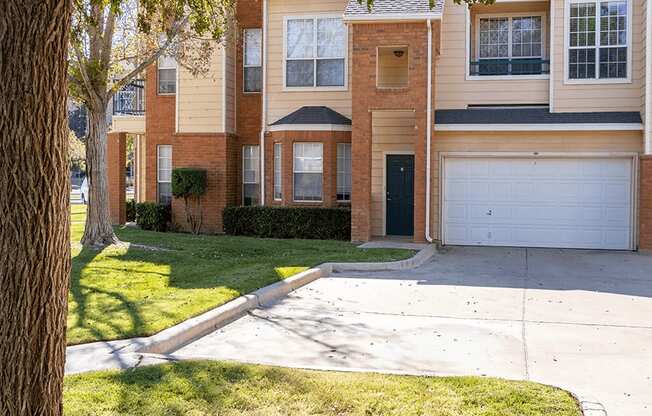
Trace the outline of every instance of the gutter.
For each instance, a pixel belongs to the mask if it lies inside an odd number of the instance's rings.
[[[432,243],[432,238],[430,234],[430,229],[431,175],[431,143],[432,121],[432,24],[431,19],[427,19],[428,35],[427,72],[427,111],[426,150],[426,191],[425,222],[425,238],[427,242]]]
[[[652,72],[652,4],[648,3],[646,6],[646,58],[645,91],[645,110],[644,123],[645,151],[646,155],[652,155]]]
[[[412,14],[391,13],[377,14],[353,15],[343,15],[343,22],[372,22],[395,21],[424,21],[439,20],[443,17],[441,13],[416,13]]]
[[[265,140],[267,112],[267,95],[266,97],[267,66],[267,0],[263,0],[262,45],[262,72],[261,111],[260,155],[260,167],[261,171],[260,176],[260,205],[265,205]]]

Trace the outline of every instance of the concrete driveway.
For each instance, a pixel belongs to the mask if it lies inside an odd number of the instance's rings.
[[[418,269],[400,272],[344,274],[318,280],[298,290],[282,301],[259,310],[175,352],[178,357],[224,359],[307,368],[371,370],[414,374],[481,375],[530,380],[557,385],[598,399],[612,416],[652,415],[652,255],[635,253],[537,249],[451,247],[436,255],[434,261]]]

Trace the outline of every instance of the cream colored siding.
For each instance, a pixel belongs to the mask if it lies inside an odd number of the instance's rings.
[[[385,215],[384,211],[385,191],[385,154],[413,152],[416,135],[415,128],[415,115],[413,111],[375,111],[372,115],[372,143],[371,196],[372,200],[371,211],[372,235],[385,235]]]
[[[125,115],[113,115],[112,118],[111,132],[141,133],[145,133],[145,116]]]
[[[270,124],[303,106],[327,106],[340,113],[350,118],[352,101],[350,89],[335,91],[329,91],[317,89],[306,91],[284,91],[283,80],[283,54],[284,18],[293,16],[316,16],[320,14],[329,14],[342,16],[347,3],[347,0],[291,0],[287,1],[275,0],[268,0],[268,12],[267,91],[268,113],[267,120]],[[351,49],[349,45],[348,51],[350,61]],[[346,76],[350,79],[350,68]],[[351,36],[349,32],[349,44]]]
[[[235,38],[230,37],[228,41],[227,53],[225,57],[225,77],[226,81],[225,90],[226,95],[225,100],[226,107],[225,112],[226,121],[225,126],[225,131],[228,133],[235,133],[236,89],[236,70],[235,66],[237,61],[236,58]]]
[[[565,22],[567,18],[566,13],[565,0],[552,0],[555,18],[554,25],[554,40],[555,44],[554,57],[554,112],[572,112],[583,111],[587,112],[600,111],[641,111],[641,91],[643,84],[645,59],[644,54],[644,41],[641,28],[643,24],[645,14],[643,4],[645,0],[631,0],[633,4],[633,24],[631,44],[632,50],[632,83],[565,84],[565,52],[567,47],[565,37]]]
[[[442,22],[441,39],[441,54],[436,61],[435,80],[435,105],[437,109],[449,109],[464,108],[470,104],[548,104],[549,94],[549,83],[547,79],[537,79],[519,80],[518,78],[506,80],[467,80],[466,75],[468,71],[466,55],[466,13],[465,6],[457,5],[451,0],[446,0]],[[508,7],[512,7],[515,11],[536,10],[541,10],[546,3],[538,2],[516,3],[512,2],[483,8],[483,12],[494,8],[501,11]]]
[[[195,76],[187,69],[180,65],[178,69],[177,101],[178,133],[214,133],[223,132],[223,112],[224,108],[223,95],[223,59],[224,49],[220,46],[216,46],[210,58],[208,73]]]
[[[433,239],[439,239],[439,229],[440,213],[439,209],[440,169],[440,152],[525,152],[530,153],[537,152],[541,153],[548,152],[568,153],[579,152],[642,152],[642,133],[637,131],[630,132],[452,132],[436,132],[433,142],[434,152],[432,160],[431,227]]]

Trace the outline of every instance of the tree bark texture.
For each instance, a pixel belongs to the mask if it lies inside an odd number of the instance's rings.
[[[67,52],[71,12],[71,0],[1,0],[0,5],[0,410],[1,416],[53,416],[62,414],[62,390],[66,345],[67,294],[71,260],[69,226],[70,177],[68,164],[67,89]]]
[[[109,197],[107,167],[107,140],[108,128],[106,120],[106,104],[98,109],[93,108],[89,109],[89,130],[86,145],[86,156],[87,172],[89,183],[89,195],[85,228],[81,243],[86,247],[94,247],[98,248],[119,242],[112,227],[109,209]],[[124,176],[124,166],[121,172]]]

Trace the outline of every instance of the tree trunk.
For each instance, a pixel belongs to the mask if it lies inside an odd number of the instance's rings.
[[[70,270],[70,176],[68,163],[67,90],[67,50],[71,19],[71,4],[69,0],[2,0],[0,6],[0,145],[0,416],[53,416],[62,414],[62,393],[66,345],[65,334],[66,325],[68,281]]]
[[[100,248],[112,244],[120,243],[113,230],[109,210],[107,164],[107,138],[108,128],[106,118],[107,107],[105,102],[100,108],[89,108],[89,130],[86,145],[86,158],[89,189],[88,207],[85,228],[81,243],[86,247]]]

